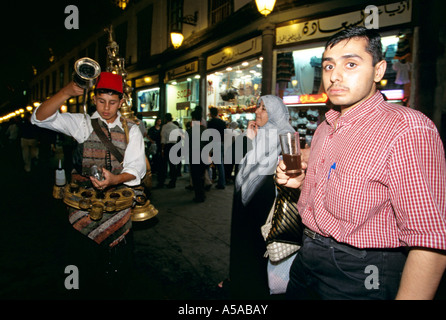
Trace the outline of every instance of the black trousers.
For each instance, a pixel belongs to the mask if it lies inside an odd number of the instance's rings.
[[[169,156],[170,150],[175,144],[173,143],[169,143],[164,145],[164,155],[161,159],[161,166],[160,171],[158,174],[158,184],[160,185],[164,184],[165,181],[167,176],[167,171],[169,167],[169,172],[170,182],[171,184],[175,184],[177,179],[178,171],[177,165],[173,163],[172,162]]]
[[[200,200],[204,200],[205,198],[204,180],[204,176],[206,168],[206,164],[202,163],[198,164],[190,164],[190,173],[194,190],[195,194],[195,199]]]
[[[290,271],[290,279],[287,290],[287,298],[292,299],[361,300],[371,299],[376,300],[385,300],[394,299],[398,290],[403,268],[407,257],[405,250],[401,248],[393,249],[359,249],[337,242],[333,239],[320,236],[313,239],[305,235],[303,245],[297,254]]]

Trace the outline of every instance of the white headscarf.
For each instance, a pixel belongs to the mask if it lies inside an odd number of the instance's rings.
[[[240,169],[237,175],[235,187],[238,192],[241,188],[241,198],[244,205],[248,204],[251,199],[260,186],[264,179],[269,175],[274,174],[277,164],[278,157],[281,153],[279,134],[289,132],[296,132],[289,122],[289,113],[287,108],[280,97],[272,95],[260,96],[258,103],[262,100],[266,108],[268,116],[268,121],[264,126],[259,128],[256,136],[252,141],[253,149],[248,152],[242,160],[240,164]]]

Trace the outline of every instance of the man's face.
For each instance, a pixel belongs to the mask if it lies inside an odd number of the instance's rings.
[[[370,97],[375,93],[376,87],[375,83],[381,80],[384,75],[386,64],[385,59],[379,62],[373,67],[373,58],[371,54],[366,51],[367,39],[363,38],[353,38],[349,40],[344,40],[338,43],[331,48],[329,47],[324,51],[322,62],[322,76],[324,88],[331,102],[345,109],[352,107],[364,101]]]
[[[109,124],[115,121],[117,117],[117,113],[123,101],[122,99],[120,100],[118,95],[110,95],[106,93],[95,95],[94,100],[96,105],[96,109],[103,119],[105,119]]]

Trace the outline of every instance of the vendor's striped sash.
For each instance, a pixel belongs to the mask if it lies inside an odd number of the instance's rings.
[[[109,213],[105,212],[100,220],[96,221],[90,219],[89,212],[69,207],[68,206],[69,216],[69,221],[75,229],[94,241],[98,244],[113,247],[121,241],[129,231],[132,225],[131,218],[131,208],[127,208],[121,211]]]

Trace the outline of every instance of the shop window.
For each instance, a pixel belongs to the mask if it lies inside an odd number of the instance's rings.
[[[405,42],[406,38],[400,38],[396,36],[391,36],[387,37],[383,37],[382,42],[384,57],[387,63],[387,67],[386,72],[380,84],[380,90],[404,90],[404,85],[410,83],[409,72],[411,64],[408,60],[408,53],[410,50]]]
[[[321,65],[322,55],[324,51],[324,47],[318,47],[314,48],[281,53],[277,54],[276,91],[279,96],[285,99],[286,96],[297,96],[302,95],[317,94],[322,92],[321,81]]]
[[[159,111],[159,88],[153,88],[151,89],[147,89],[139,91],[138,90],[137,96],[138,112],[146,112]]]
[[[169,35],[170,33],[171,32],[182,32],[182,21],[181,23],[183,12],[183,0],[170,0],[169,3],[169,12],[168,10],[169,16]]]
[[[178,121],[181,128],[185,128],[186,122],[191,121],[190,112],[197,106],[199,102],[199,75],[192,76],[192,75],[185,80],[178,80],[169,82],[166,88],[167,90],[167,112],[172,114],[174,120]]]
[[[210,3],[210,24],[213,25],[225,19],[230,15],[232,14],[233,10],[233,0],[211,0]]]
[[[230,122],[235,121],[239,123],[239,126],[246,127],[248,121],[254,118],[256,104],[261,92],[262,72],[262,64],[261,59],[254,59],[254,60],[242,62],[235,65],[229,66],[226,69],[212,73],[207,76],[207,104],[208,108],[215,107],[219,108],[219,113],[223,120]]]

